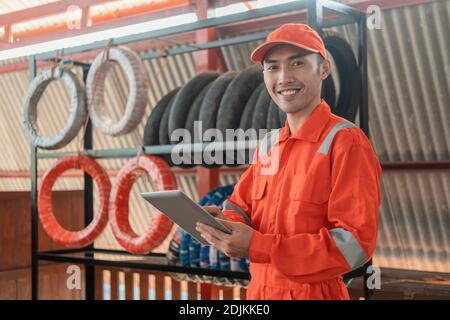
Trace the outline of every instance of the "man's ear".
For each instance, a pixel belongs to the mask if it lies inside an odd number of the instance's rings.
[[[331,61],[327,59],[325,60],[324,60],[321,66],[321,74],[322,80],[325,80],[331,73]]]

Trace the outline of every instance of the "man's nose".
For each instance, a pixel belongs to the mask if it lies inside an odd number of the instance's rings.
[[[290,69],[291,68],[285,67],[281,67],[280,70],[279,74],[278,72],[278,77],[277,81],[278,85],[288,84],[293,82],[294,81],[293,74]]]

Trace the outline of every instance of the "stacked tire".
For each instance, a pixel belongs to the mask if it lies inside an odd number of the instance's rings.
[[[210,71],[199,74],[190,80],[185,86],[171,91],[159,101],[148,118],[144,132],[144,146],[203,142],[204,135],[208,135],[208,131],[212,129],[218,130],[222,137],[226,139],[226,129],[236,129],[241,128],[245,130],[253,127],[253,111],[259,94],[263,92],[263,81],[262,68],[252,67],[239,72],[232,71],[221,74]],[[212,162],[207,164],[201,160],[194,163],[194,152],[190,156],[177,162],[180,167],[192,167],[200,164],[209,168],[221,166],[224,162]],[[164,155],[165,159],[170,165],[174,165],[172,155]],[[267,113],[265,112],[262,127],[266,128]],[[236,165],[236,163],[229,163],[229,165]],[[267,102],[268,93],[265,100]],[[212,138],[211,142],[216,141]],[[253,93],[257,91],[258,95]]]
[[[160,100],[149,117],[144,131],[144,145],[164,145],[182,143],[214,142],[219,137],[224,141],[231,141],[235,136],[227,136],[227,129],[256,130],[256,138],[260,139],[266,131],[280,128],[285,125],[286,115],[275,103],[271,98],[263,81],[263,73],[260,66],[253,66],[238,72],[232,71],[221,74],[211,71],[206,72],[196,75],[181,88],[174,89]],[[332,31],[324,30],[323,37],[325,45],[336,64],[334,78],[330,75],[323,83],[322,97],[327,101],[334,113],[354,122],[360,97],[360,78],[356,58],[350,45],[336,33]],[[182,159],[175,154],[163,156],[170,166],[175,165],[172,160],[176,159],[176,165],[182,167],[192,167],[196,165],[201,165],[211,168],[223,165],[234,166],[252,160],[247,158],[242,159],[236,151],[231,158],[229,153],[220,150],[219,160],[205,161],[204,155],[190,152]],[[210,135],[210,129],[215,129],[218,134]],[[196,121],[200,121],[200,125],[196,125]],[[338,87],[340,92],[335,92]]]

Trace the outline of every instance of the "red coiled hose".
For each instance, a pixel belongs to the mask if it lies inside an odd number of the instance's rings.
[[[137,235],[132,229],[129,222],[129,195],[133,185],[138,177],[144,174],[148,174],[153,183],[153,187],[155,191],[170,190],[177,189],[177,182],[175,176],[168,165],[160,158],[154,156],[142,155],[131,159],[117,174],[116,181],[111,193],[109,209],[109,219],[112,230],[115,237],[122,247],[134,254],[146,254],[161,244],[170,232],[173,225],[172,221],[158,211],[152,220],[152,223],[143,235]]]
[[[53,241],[69,247],[86,246],[92,243],[95,239],[104,229],[108,221],[108,208],[111,185],[109,178],[105,170],[92,158],[82,155],[77,155],[73,156],[67,156],[59,159],[55,165],[44,174],[38,197],[38,206],[39,218],[44,229]],[[88,226],[79,231],[70,231],[63,228],[58,222],[53,212],[52,203],[52,188],[58,178],[64,172],[71,169],[81,169],[91,176],[98,187],[99,193],[100,206],[98,212]]]

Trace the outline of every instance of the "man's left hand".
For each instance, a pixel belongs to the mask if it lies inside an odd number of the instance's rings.
[[[232,234],[227,234],[215,228],[197,222],[196,229],[207,242],[230,257],[236,257],[247,258],[249,255],[249,251],[250,241],[254,230],[249,226],[240,222],[233,222],[221,219],[217,219],[232,231]]]

